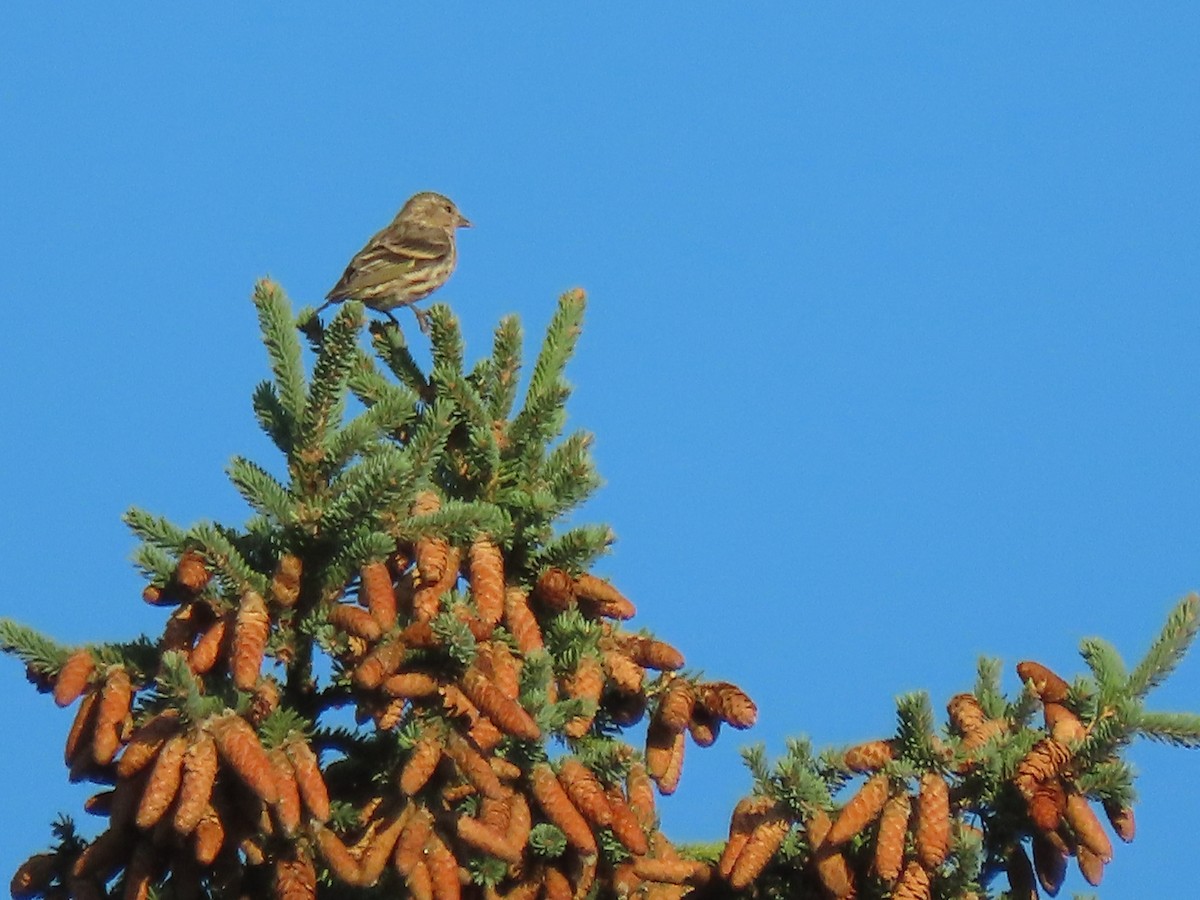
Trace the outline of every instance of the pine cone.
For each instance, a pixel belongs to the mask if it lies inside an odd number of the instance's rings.
[[[946,858],[949,847],[951,821],[949,799],[949,788],[944,778],[936,772],[926,772],[922,777],[917,801],[916,846],[918,859],[925,869],[932,871],[939,867]]]
[[[824,841],[827,846],[836,847],[848,841],[879,816],[889,796],[890,784],[887,775],[876,775],[866,781],[841,811]]]
[[[270,620],[266,604],[261,595],[253,591],[247,591],[242,597],[236,616],[231,651],[231,667],[235,686],[244,691],[252,691],[259,678],[270,627]]]
[[[875,845],[873,868],[881,880],[888,884],[895,884],[902,870],[905,844],[911,807],[911,801],[907,792],[902,791],[889,798],[882,810]]]
[[[1030,820],[1036,828],[1046,832],[1052,832],[1056,830],[1066,810],[1066,793],[1060,778],[1054,777],[1035,785],[1027,803]]]
[[[729,879],[730,886],[737,890],[745,890],[762,871],[778,850],[790,830],[791,822],[780,810],[773,810],[763,815],[762,819],[752,830],[733,864]]]
[[[513,636],[522,655],[527,656],[544,647],[541,630],[536,618],[530,609],[525,595],[519,588],[508,588],[505,593],[504,608],[504,621],[507,628]]]
[[[604,671],[599,659],[589,654],[585,654],[580,657],[576,669],[565,681],[563,687],[569,697],[586,700],[595,705],[591,711],[569,720],[563,728],[568,737],[578,738],[587,733],[590,728],[604,688]]]
[[[735,685],[727,682],[710,682],[699,686],[703,704],[735,728],[746,729],[752,726],[757,718],[757,707],[747,694]]]
[[[284,748],[291,762],[302,801],[311,816],[319,822],[324,822],[329,819],[331,812],[328,792],[316,753],[303,737],[298,736],[288,741]]]
[[[1076,744],[1084,739],[1087,735],[1087,730],[1077,715],[1062,704],[1054,702],[1047,702],[1044,706],[1044,713],[1046,728],[1055,740],[1063,744]]]
[[[590,822],[599,827],[609,827],[613,820],[613,811],[608,801],[604,788],[591,770],[574,757],[566,757],[560,761],[559,779],[574,805]]]
[[[505,578],[503,558],[500,549],[491,539],[482,537],[474,541],[468,551],[469,580],[472,594],[480,619],[490,628],[499,623],[503,617],[505,602]]]
[[[95,661],[90,651],[84,647],[72,652],[63,664],[54,682],[54,699],[56,704],[61,707],[69,706],[83,694],[95,669]]]
[[[665,728],[674,733],[682,732],[687,728],[696,700],[696,692],[691,682],[681,678],[673,678],[662,696],[657,712],[657,718]]]
[[[211,574],[206,565],[203,555],[194,551],[189,551],[180,558],[173,576],[173,583],[188,594],[193,596],[199,593],[208,583],[211,578]]]
[[[174,828],[181,835],[186,836],[193,833],[209,806],[218,768],[218,753],[213,736],[202,730],[188,745],[182,761],[182,773],[178,793],[178,800],[173,819]]]
[[[1111,861],[1113,853],[1112,844],[1095,813],[1084,796],[1076,793],[1067,795],[1065,817],[1073,832],[1081,844],[1106,863]]]
[[[1047,832],[1035,831],[1032,838],[1033,864],[1038,881],[1046,892],[1052,896],[1057,895],[1065,879],[1068,856],[1060,838],[1055,833],[1052,839]]]
[[[444,739],[442,733],[438,730],[427,728],[422,733],[412,750],[401,771],[399,782],[401,790],[406,795],[414,795],[428,782],[441,758]]]
[[[1039,663],[1032,661],[1023,661],[1017,665],[1016,670],[1022,681],[1030,683],[1038,697],[1045,703],[1062,703],[1066,700],[1069,690],[1068,683],[1048,668]]]
[[[1076,859],[1080,872],[1088,883],[1094,886],[1099,886],[1102,882],[1106,860],[1092,852],[1087,846],[1081,845],[1076,848]]]
[[[685,661],[682,653],[667,643],[641,635],[623,635],[620,639],[620,644],[625,653],[640,666],[661,671],[673,671],[683,668]]]
[[[220,756],[240,779],[267,805],[273,805],[278,802],[279,796],[274,769],[254,730],[246,720],[235,714],[228,714],[215,720],[211,726]]]
[[[531,769],[529,777],[533,797],[549,821],[561,830],[569,843],[581,853],[592,854],[597,853],[597,846],[587,821],[572,801],[553,771],[548,764],[538,763]]]
[[[384,562],[372,562],[362,567],[360,571],[359,599],[367,609],[370,615],[382,631],[391,629],[397,622],[397,603],[391,572]]]
[[[566,571],[560,568],[549,568],[540,574],[533,590],[533,596],[547,608],[559,612],[566,610],[573,604],[575,597],[575,581]]]
[[[1107,799],[1103,804],[1104,810],[1115,832],[1122,841],[1129,843],[1133,842],[1136,832],[1136,823],[1132,807],[1124,806]]]
[[[305,854],[299,852],[297,848],[293,848],[289,855],[277,857],[274,866],[274,897],[278,900],[314,900],[317,896],[317,877],[311,858]]]
[[[931,894],[931,885],[928,872],[918,863],[914,861],[907,865],[899,882],[892,895],[892,900],[930,900]]]
[[[1034,881],[1034,873],[1029,858],[1021,845],[1017,844],[1010,850],[1006,865],[1006,871],[1010,887],[1010,894],[1013,900],[1038,900],[1037,890]]]
[[[294,554],[284,554],[278,561],[271,583],[271,599],[282,608],[292,608],[299,598],[302,569],[302,560]]]
[[[951,698],[947,705],[950,721],[964,738],[981,728],[988,717],[974,694],[968,693],[960,693]]]
[[[129,674],[123,666],[114,666],[108,672],[100,696],[92,738],[92,758],[98,764],[103,766],[111,762],[122,742],[122,733],[126,719],[130,714],[134,690]]]
[[[1027,799],[1031,797],[1037,785],[1059,774],[1071,759],[1071,752],[1069,748],[1052,738],[1045,738],[1036,743],[1018,765],[1014,779],[1014,783],[1018,789]]]
[[[875,772],[894,759],[894,753],[893,742],[886,740],[872,740],[851,747],[844,753],[844,764],[849,770],[862,773],[867,772]]]

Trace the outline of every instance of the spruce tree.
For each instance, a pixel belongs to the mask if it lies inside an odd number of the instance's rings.
[[[1097,885],[1113,853],[1109,832],[1133,840],[1134,775],[1122,752],[1136,736],[1193,748],[1200,743],[1200,716],[1147,710],[1146,697],[1177,665],[1196,634],[1200,602],[1194,594],[1179,602],[1144,659],[1129,670],[1109,643],[1090,638],[1080,648],[1089,673],[1069,682],[1033,661],[1020,662],[1021,694],[1003,695],[998,660],[981,659],[972,690],[950,698],[944,725],[923,692],[898,698],[895,732],[858,746],[820,751],[799,738],[773,763],[760,746],[744,751],[753,785],[731,812],[728,838],[703,847],[676,847],[659,828],[654,796],[677,790],[687,743],[709,747],[724,727],[750,728],[757,709],[740,688],[686,671],[680,650],[631,624],[633,603],[590,569],[612,540],[605,525],[560,525],[599,485],[585,432],[562,435],[569,392],[563,373],[580,331],[585,303],[579,290],[561,297],[518,405],[523,336],[515,316],[500,321],[491,354],[467,369],[458,321],[444,304],[430,308],[432,365],[421,368],[396,324],[372,325],[366,350],[363,306],[349,301],[322,328],[305,309],[297,320],[280,287],[263,280],[253,294],[273,376],[253,391],[254,414],[285,460],[286,478],[239,456],[228,472],[253,514],[240,528],[206,521],[184,528],[136,508],[125,519],[141,542],[134,559],[148,581],[142,599],[167,611],[161,636],[69,648],[9,620],[0,620],[0,647],[21,659],[34,686],[77,710],[64,750],[70,777],[99,786],[85,806],[108,824],[90,841],[64,815],[53,827],[53,846],[31,857],[12,878],[13,897],[547,897],[977,898],[1058,893],[1072,859],[1082,879]],[[315,358],[308,373],[296,321],[303,321]],[[648,721],[642,747],[624,739],[630,726]]]

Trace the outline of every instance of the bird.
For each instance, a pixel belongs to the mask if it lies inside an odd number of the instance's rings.
[[[368,307],[385,313],[395,322],[392,310],[406,306],[411,307],[423,332],[429,331],[428,314],[414,305],[444,284],[454,271],[457,262],[456,230],[473,225],[449,198],[439,193],[426,191],[417,193],[407,200],[391,222],[371,238],[352,258],[341,277],[326,296],[326,301],[317,312],[335,303],[351,299],[360,301]]]

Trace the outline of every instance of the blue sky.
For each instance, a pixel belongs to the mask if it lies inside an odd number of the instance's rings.
[[[462,315],[471,356],[485,354],[498,316],[517,311],[535,341],[562,290],[580,284],[592,298],[572,381],[571,426],[593,430],[605,485],[584,515],[613,525],[621,540],[601,567],[638,603],[640,622],[681,647],[690,665],[745,686],[760,704],[760,726],[689,755],[680,792],[662,806],[668,833],[682,840],[720,837],[731,804],[749,785],[736,748],[754,739],[781,753],[785,736],[806,733],[821,745],[889,734],[896,693],[928,688],[937,706],[971,684],[978,653],[1002,656],[1010,689],[1015,661],[1031,657],[1074,675],[1080,637],[1105,635],[1132,661],[1145,649],[1173,602],[1200,584],[1200,373],[1196,370],[1200,275],[1200,10],[1186,4],[982,8],[978,5],[626,4],[500,8],[292,4],[285,15],[230,2],[187,11],[135,3],[115,11],[14,1],[0,10],[0,288],[7,326],[0,366],[0,611],[73,643],[159,632],[163,613],[143,605],[120,512],[135,503],[183,522],[246,517],[222,470],[235,452],[274,462],[249,410],[250,389],[267,371],[248,296],[255,278],[270,272],[300,304],[322,298],[354,251],[417,189],[447,192],[477,225],[460,239],[461,267],[441,295]],[[11,660],[0,664],[9,723],[0,742],[0,781],[14,827],[0,834],[0,872],[42,846],[56,811],[77,809],[87,791],[67,785],[60,750],[70,716],[31,690]],[[1104,897],[1168,893],[1197,844],[1200,756],[1140,744],[1139,842],[1117,848]],[[1159,708],[1200,710],[1200,660],[1190,659],[1154,699]]]

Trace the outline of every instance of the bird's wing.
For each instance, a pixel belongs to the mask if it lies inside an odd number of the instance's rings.
[[[410,268],[415,264],[415,260],[409,260],[406,264],[394,259],[388,262],[381,256],[373,260],[365,262],[356,259],[346,270],[337,283],[326,295],[326,299],[336,300],[347,299],[381,286],[396,278],[402,264]]]
[[[409,226],[390,232],[385,230],[375,237],[379,240],[378,250],[381,254],[390,255],[393,263],[397,258],[420,260],[432,260],[444,257],[453,250],[453,235],[445,229]]]
[[[397,228],[390,226],[375,234],[352,260],[338,282],[327,294],[327,299],[342,299],[383,284],[396,277],[398,267],[410,268],[420,262],[440,259],[453,252],[453,238],[443,230],[419,227]]]

